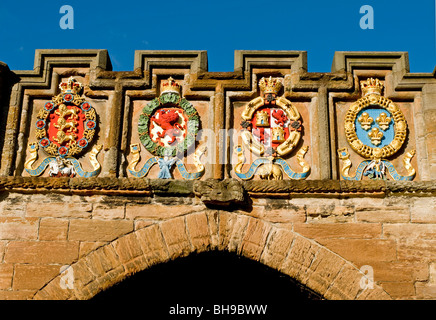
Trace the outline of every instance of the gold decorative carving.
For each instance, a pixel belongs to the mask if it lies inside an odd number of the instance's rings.
[[[351,105],[345,116],[344,125],[346,138],[352,149],[365,158],[372,158],[373,148],[362,143],[357,136],[355,128],[355,121],[359,112],[365,108],[372,106],[376,106],[387,110],[392,116],[395,122],[395,127],[394,138],[390,144],[382,147],[381,152],[383,158],[387,158],[397,152],[401,147],[405,140],[407,132],[407,124],[404,116],[399,107],[390,100],[380,95],[383,83],[377,79],[368,79],[367,81],[363,81],[361,86],[364,96]],[[384,134],[381,132],[377,133],[373,133],[376,144],[379,138],[379,133]]]
[[[368,113],[364,112],[358,119],[359,122],[362,128],[363,129],[367,131],[371,128],[372,123],[374,122],[372,117],[370,117]]]

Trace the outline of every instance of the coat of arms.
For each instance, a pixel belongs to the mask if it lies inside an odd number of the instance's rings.
[[[297,159],[302,168],[301,172],[296,172],[291,169],[288,164],[283,158],[289,155],[296,147],[301,137],[302,125],[300,114],[290,101],[283,97],[276,97],[282,86],[279,78],[261,78],[259,85],[261,92],[261,96],[250,101],[245,107],[241,115],[242,119],[241,125],[243,145],[237,145],[234,150],[238,157],[238,162],[235,167],[235,172],[238,177],[245,180],[250,179],[255,175],[259,175],[261,179],[270,179],[279,180],[283,179],[283,172],[291,179],[304,179],[308,176],[310,168],[303,158],[308,149],[307,145],[303,147],[297,152]],[[251,165],[247,172],[242,172],[242,168],[245,162],[244,147],[248,148],[254,155],[259,156]]]
[[[357,153],[366,159],[359,164],[357,168],[354,176],[350,176],[349,171],[352,164],[346,147],[338,149],[339,158],[342,162],[341,175],[344,180],[359,180],[366,176],[371,179],[387,179],[388,172],[393,180],[412,180],[415,175],[415,170],[410,163],[411,159],[415,154],[415,149],[406,153],[403,159],[404,166],[408,173],[404,176],[399,174],[388,158],[393,155],[402,147],[407,135],[407,124],[404,116],[399,107],[390,100],[381,95],[384,84],[378,79],[370,78],[361,82],[362,98],[352,104],[346,114],[344,125],[346,138],[352,149]]]
[[[181,97],[180,92],[180,85],[171,77],[167,80],[162,81],[160,96],[154,99],[144,107],[138,121],[138,128],[139,138],[142,144],[154,157],[149,158],[140,171],[136,171],[135,168],[140,159],[140,144],[131,144],[131,152],[133,156],[128,166],[128,170],[131,175],[137,177],[142,177],[146,176],[150,168],[157,163],[160,169],[158,178],[168,179],[172,178],[170,170],[175,163],[183,178],[188,179],[197,179],[201,177],[204,172],[204,167],[200,161],[200,157],[207,150],[201,146],[194,154],[194,164],[197,169],[196,172],[190,173],[187,171],[184,164],[180,158],[184,153],[195,149],[196,136],[199,128],[199,117],[197,111],[186,99]]]
[[[31,143],[27,146],[30,156],[25,163],[25,170],[32,176],[38,176],[42,174],[48,166],[50,176],[66,176],[73,177],[77,175],[81,177],[86,177],[95,176],[99,174],[101,167],[96,157],[101,149],[100,145],[94,146],[90,153],[89,159],[94,169],[91,173],[83,170],[79,161],[73,157],[84,152],[93,139],[97,125],[97,121],[95,109],[79,94],[82,89],[82,84],[72,77],[59,85],[61,93],[51,99],[53,101],[46,102],[44,106],[38,113],[35,128],[37,142]],[[49,155],[36,169],[32,168],[33,163],[37,160],[39,146]]]

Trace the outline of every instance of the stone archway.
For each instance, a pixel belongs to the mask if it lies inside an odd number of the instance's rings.
[[[245,215],[215,210],[208,210],[174,218],[133,231],[95,250],[71,265],[74,281],[65,289],[64,274],[60,274],[50,281],[34,294],[33,299],[55,300],[78,299],[88,299],[135,273],[146,269],[151,266],[194,253],[215,250],[233,252],[271,267],[289,276],[327,299],[339,300],[370,299],[390,299],[389,295],[379,286],[362,290],[360,283],[365,275],[352,264],[333,252],[315,242],[287,229],[276,227],[271,223]]]

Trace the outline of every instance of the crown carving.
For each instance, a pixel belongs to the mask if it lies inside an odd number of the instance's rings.
[[[362,95],[365,96],[373,94],[380,95],[381,95],[384,85],[384,83],[378,79],[370,78],[369,78],[365,81],[361,81],[361,85]]]
[[[283,127],[279,126],[280,127],[276,127],[272,128],[272,141],[275,142],[284,142],[285,140],[285,133]]]
[[[264,110],[260,111],[259,110],[256,114],[256,126],[261,127],[269,127],[270,123],[269,122],[269,117],[268,112],[267,112]]]
[[[377,146],[381,143],[381,139],[383,138],[383,132],[382,132],[376,127],[375,127],[371,129],[371,130],[368,134],[369,137],[371,141],[371,143]]]
[[[367,112],[364,112],[358,119],[358,121],[363,129],[366,131],[367,131],[371,128],[373,121],[374,123],[372,116],[371,118]]]
[[[263,77],[259,82],[259,86],[261,91],[265,94],[273,94],[277,95],[280,90],[283,86],[279,79],[280,78],[272,78],[270,75],[270,78],[265,78]]]
[[[166,80],[162,80],[161,83],[161,94],[166,93],[176,93],[180,95],[180,85],[171,77]]]
[[[389,118],[386,113],[382,112],[376,119],[376,121],[381,129],[384,131],[388,129],[389,128],[389,124],[391,121],[392,120],[390,116]]]
[[[61,89],[62,93],[66,93],[79,94],[82,88],[82,84],[72,77],[71,77],[66,81],[64,81],[60,83],[59,88]]]

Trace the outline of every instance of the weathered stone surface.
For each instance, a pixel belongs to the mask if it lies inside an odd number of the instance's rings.
[[[244,190],[242,186],[241,182],[235,179],[230,179],[222,181],[211,179],[204,181],[195,181],[193,188],[195,194],[200,198],[203,203],[210,205],[222,206],[235,205],[243,203],[245,199]]]
[[[199,252],[208,250],[211,246],[211,239],[208,222],[207,218],[206,213],[198,213],[192,214],[187,216],[186,219],[188,234],[190,238],[190,241],[195,249]]]
[[[191,245],[188,237],[186,233],[186,226],[184,217],[179,217],[163,222],[161,225],[162,233],[169,252],[171,258],[181,257],[185,256],[191,252]]]
[[[13,273],[14,269],[14,265],[5,263],[4,264],[0,264],[0,290],[6,289],[10,289],[12,286]]]
[[[294,240],[294,234],[288,230],[275,228],[273,227],[271,231],[271,234],[266,244],[260,260],[263,263],[272,267],[272,268],[279,269],[285,258]]]
[[[74,218],[87,218],[91,217],[92,204],[88,203],[66,203],[62,202],[56,203],[45,203],[29,202],[27,205],[26,216],[31,217],[43,217]]]
[[[396,250],[396,243],[394,240],[374,239],[320,239],[319,242],[329,249],[338,254],[347,260],[352,261],[356,264],[365,265],[370,264],[375,261],[393,261],[397,259]]]
[[[37,239],[38,235],[38,228],[39,220],[36,218],[7,217],[6,217],[0,217],[0,240],[33,240]]]
[[[240,248],[240,254],[241,254],[253,260],[259,260],[264,248],[266,240],[270,232],[271,226],[258,219],[250,219],[243,237],[242,242]]]
[[[138,218],[150,220],[165,220],[174,217],[184,215],[191,212],[195,212],[201,210],[202,206],[182,205],[178,205],[170,206],[162,204],[152,204],[144,205],[128,204],[126,207],[126,218],[129,219],[138,219]]]
[[[34,290],[40,288],[48,282],[55,276],[60,273],[60,265],[44,265],[22,264],[16,264],[14,273],[13,290]]]
[[[23,263],[46,264],[56,263],[63,264],[68,264],[78,259],[79,245],[78,241],[15,241],[10,243],[9,244],[4,259],[6,262],[13,263]]]
[[[356,209],[356,220],[360,222],[386,222],[390,223],[401,222],[410,222],[410,211],[408,206],[379,206],[375,207],[369,206],[357,206]]]
[[[134,232],[119,238],[110,244],[114,247],[121,262],[125,263],[143,254],[138,241]]]
[[[69,220],[65,219],[51,218],[44,218],[40,220],[39,233],[39,240],[67,240],[68,228],[69,224]]]
[[[296,223],[294,225],[294,231],[312,239],[344,238],[353,239],[363,239],[378,238],[381,236],[382,230],[381,224],[346,223],[330,224],[306,223],[304,224]]]
[[[144,255],[147,259],[147,262],[149,266],[162,262],[169,260],[169,254],[168,249],[164,241],[161,229],[160,229],[159,225],[156,224],[149,227],[141,229],[136,231],[137,237]]]
[[[133,230],[133,221],[123,220],[109,220],[87,219],[72,219],[70,222],[68,237],[70,240],[89,241],[110,241]]]

